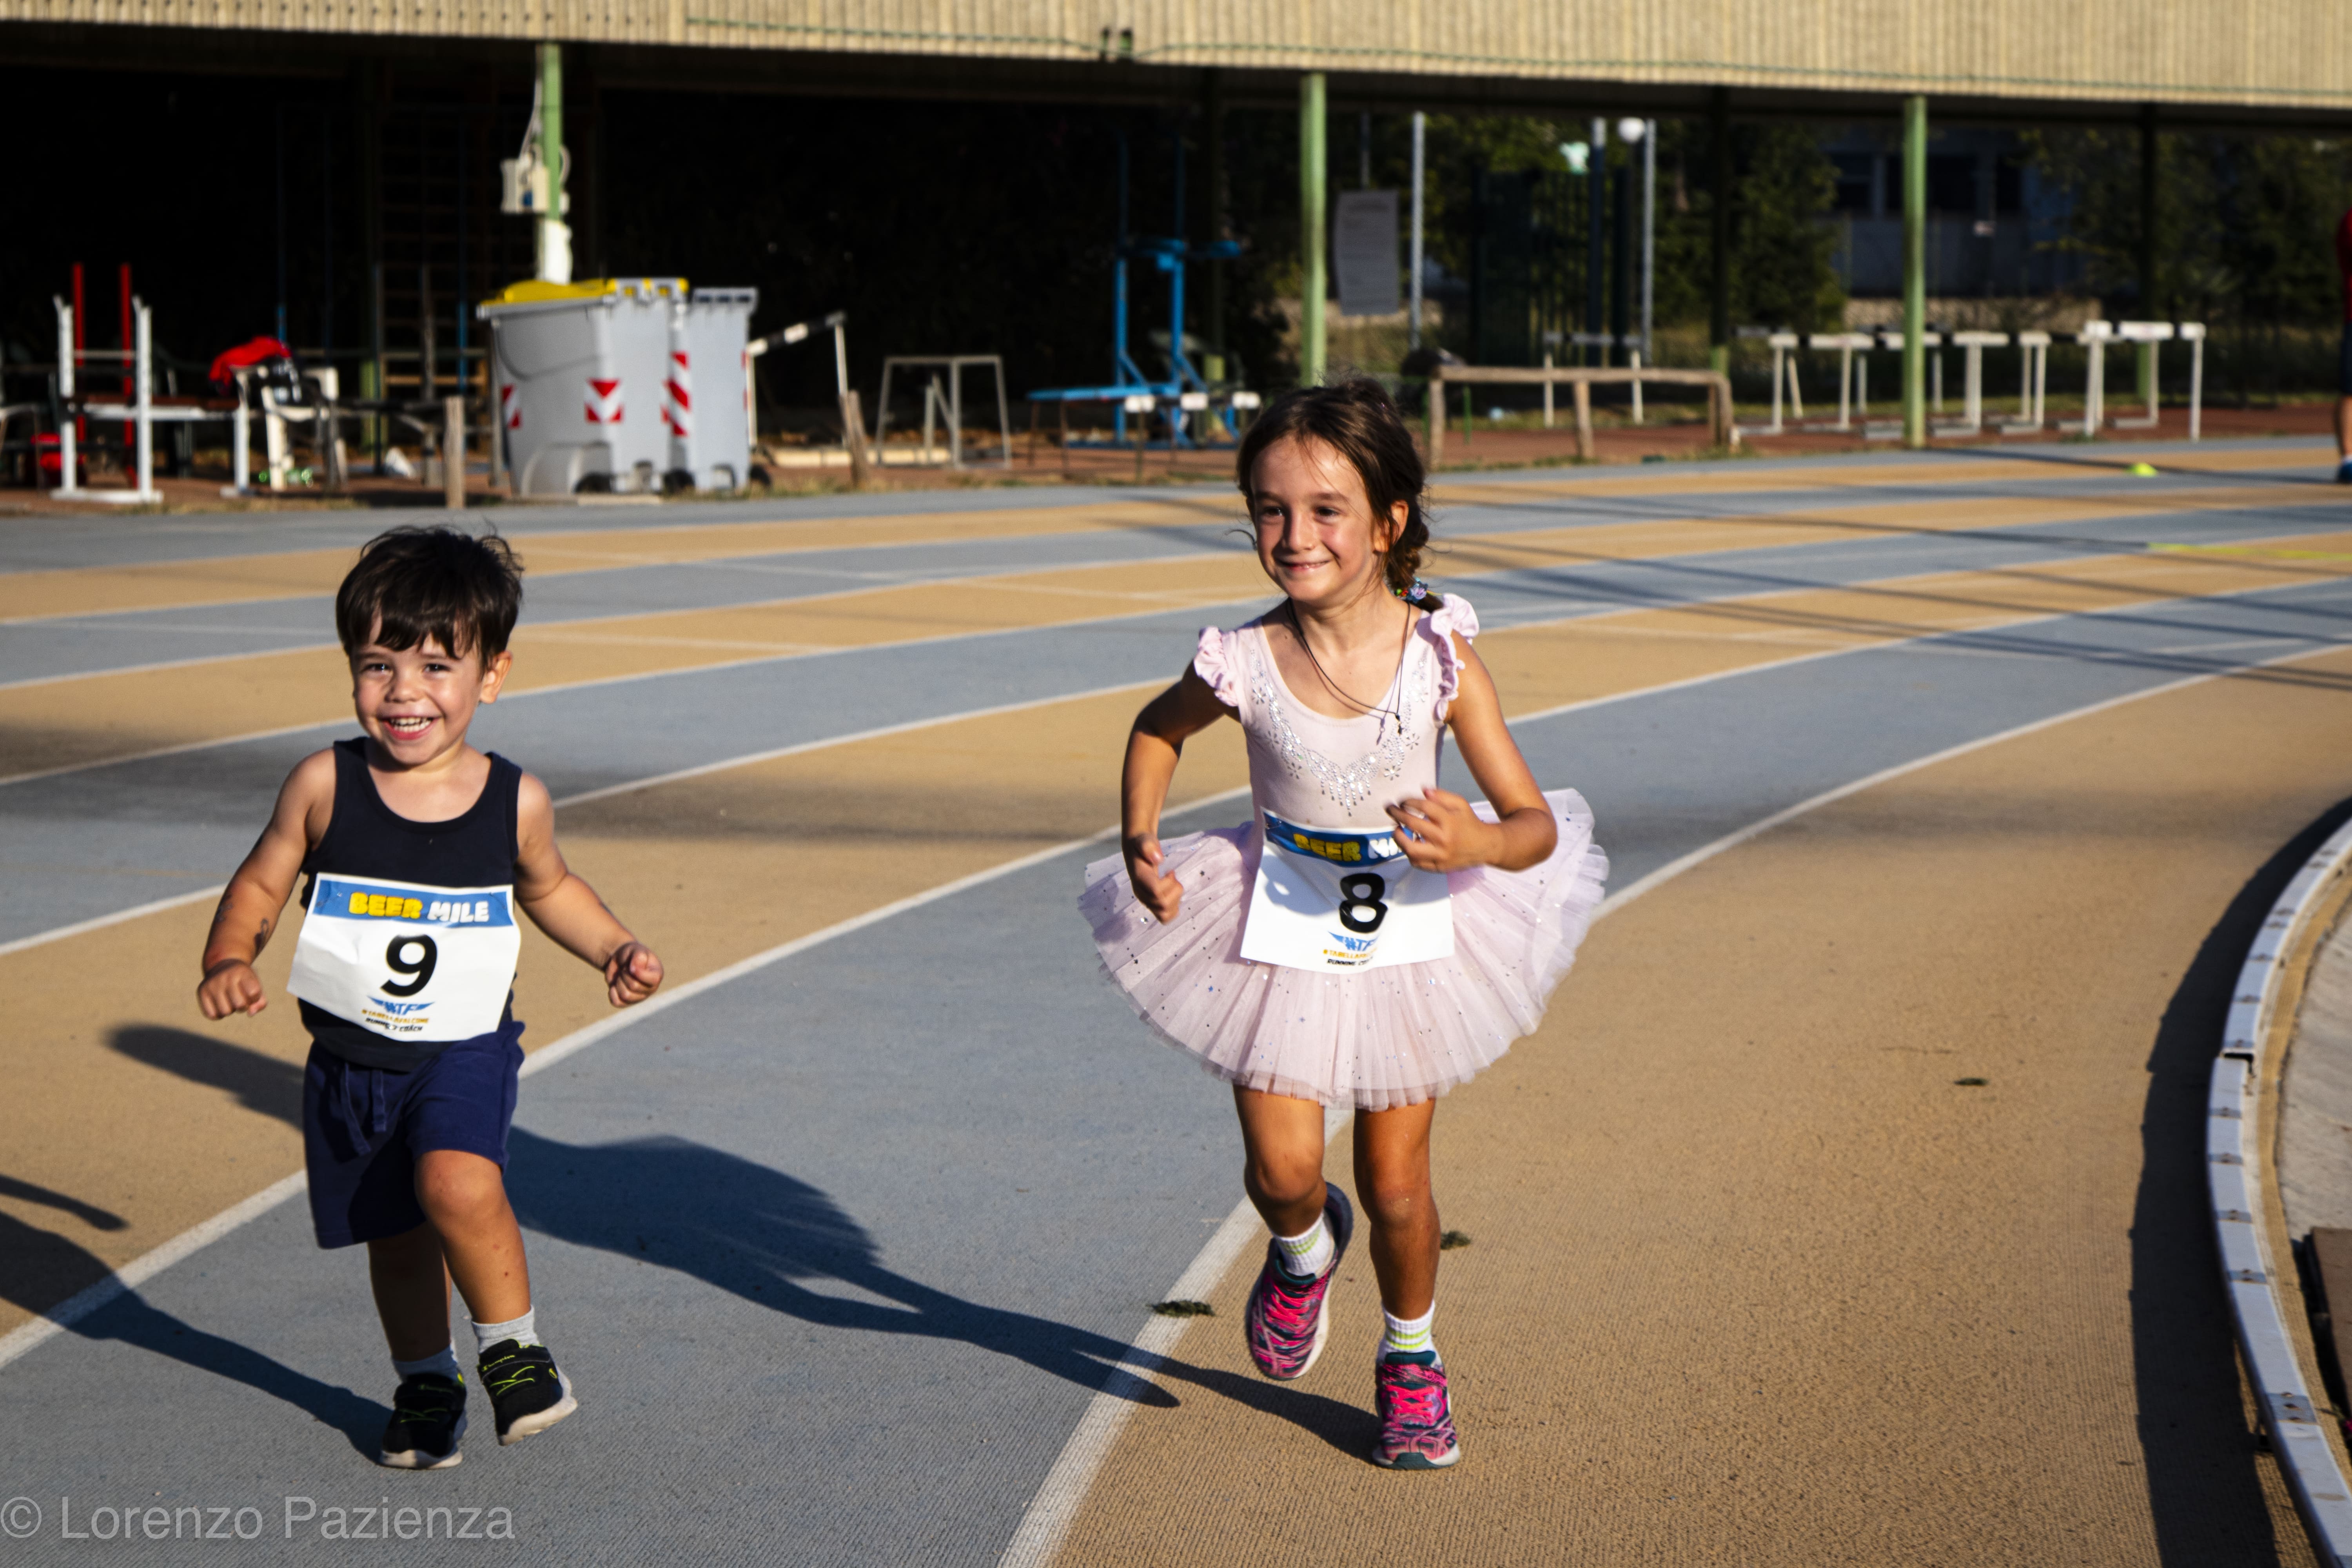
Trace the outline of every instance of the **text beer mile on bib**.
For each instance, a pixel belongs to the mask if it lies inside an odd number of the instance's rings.
[[[1445,874],[1415,868],[1403,855],[1393,830],[1368,831],[1308,828],[1263,810],[1265,838],[1244,927],[1242,956],[1247,960],[1297,969],[1336,971],[1368,969],[1446,958],[1454,951],[1449,886]]]
[[[455,889],[321,874],[317,879],[295,953],[288,988],[294,996],[391,1039],[447,1042],[471,1038],[499,1027],[520,956],[520,934],[513,915],[511,886]]]

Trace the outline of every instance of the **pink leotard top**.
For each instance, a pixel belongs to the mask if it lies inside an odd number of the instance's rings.
[[[1438,783],[1444,725],[1459,681],[1459,662],[1451,634],[1474,638],[1479,626],[1468,601],[1448,594],[1438,607],[1418,617],[1390,689],[1377,702],[1403,719],[1376,713],[1334,720],[1300,703],[1286,685],[1266,642],[1265,626],[1281,608],[1232,630],[1203,629],[1192,668],[1237,715],[1246,733],[1255,822],[1266,811],[1303,826],[1377,831],[1393,826],[1383,809]]]

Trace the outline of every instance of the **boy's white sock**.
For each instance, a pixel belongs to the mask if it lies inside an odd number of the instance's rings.
[[[1385,1329],[1379,1353],[1382,1358],[1394,1353],[1435,1352],[1432,1332],[1434,1311],[1433,1302],[1429,1311],[1413,1320],[1402,1320],[1384,1310]]]
[[[524,1348],[543,1343],[534,1331],[535,1307],[516,1319],[504,1322],[485,1324],[478,1321],[473,1325],[478,1342],[478,1355],[503,1342],[512,1340]]]
[[[413,1376],[426,1374],[438,1374],[462,1384],[462,1373],[455,1353],[454,1342],[433,1354],[415,1361],[393,1360],[392,1363],[398,1376],[404,1380]]]
[[[1276,1236],[1277,1257],[1284,1270],[1295,1278],[1310,1279],[1318,1277],[1331,1267],[1336,1256],[1336,1246],[1324,1217],[1319,1214],[1313,1226],[1307,1231],[1296,1237]]]

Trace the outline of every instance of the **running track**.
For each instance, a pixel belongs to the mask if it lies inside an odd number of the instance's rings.
[[[2309,447],[2252,442],[2151,450],[2164,475],[2129,479],[2121,448],[1483,477],[1442,497],[1443,584],[1465,595],[1537,773],[1591,799],[1620,893],[1544,1026],[1439,1118],[1440,1202],[1475,1245],[1448,1255],[1437,1329],[1456,1378],[1468,1459],[1446,1478],[1390,1478],[1363,1465],[1375,1309],[1357,1262],[1335,1295],[1335,1350],[1300,1385],[1259,1383],[1236,1342],[1249,1263],[1229,1102],[1100,984],[1070,899],[1110,822],[1124,722],[1209,620],[1232,625],[1265,602],[1222,490],[1055,490],[500,514],[531,571],[515,684],[478,732],[549,781],[572,860],[665,955],[681,999],[608,1030],[592,977],[534,937],[518,997],[543,1060],[525,1088],[509,1178],[529,1232],[543,1325],[582,1391],[583,1414],[547,1438],[502,1451],[479,1425],[457,1471],[400,1477],[366,1463],[390,1388],[357,1255],[317,1253],[299,1196],[261,1211],[46,1338],[39,1317],[298,1171],[299,1030],[283,997],[261,1019],[206,1026],[190,998],[208,905],[294,758],[349,731],[328,596],[379,513],[8,522],[0,528],[0,952],[15,1016],[0,1048],[0,1492],[44,1509],[22,1561],[317,1558],[316,1521],[283,1538],[284,1500],[511,1509],[514,1544],[393,1541],[373,1550],[420,1561],[1061,1562],[2280,1562],[2306,1553],[2267,1461],[2252,1448],[2202,1221],[2199,1094],[2228,950],[2283,849],[2352,796],[2352,521]],[[232,1549],[61,1540],[71,1508],[257,1508],[264,1539]],[[1229,728],[1188,752],[1178,828],[1234,820],[1241,751]],[[1219,1314],[1183,1330],[1146,1311],[1188,1272]]]

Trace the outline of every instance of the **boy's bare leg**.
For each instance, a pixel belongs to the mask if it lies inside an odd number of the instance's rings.
[[[2352,459],[2352,395],[2338,399],[2336,413],[2336,431],[2340,458]]]
[[[1436,1101],[1430,1100],[1414,1106],[1358,1113],[1353,1153],[1358,1199],[1370,1223],[1370,1247],[1384,1308],[1393,1316],[1410,1321],[1425,1315],[1433,1304],[1441,1234],[1430,1175],[1430,1137]]]
[[[520,1231],[504,1190],[502,1173],[498,1163],[477,1154],[440,1149],[420,1156],[415,1179],[417,1194],[452,1278],[477,1323],[502,1323],[520,1317],[532,1310],[530,1285]]]
[[[396,1362],[415,1362],[436,1355],[451,1345],[448,1285],[439,1238],[428,1223],[402,1235],[368,1243],[372,1287],[391,1356]]]
[[[1275,1235],[1297,1237],[1311,1229],[1324,1210],[1324,1109],[1319,1103],[1237,1087],[1234,1092],[1245,1145],[1244,1186],[1251,1200]]]

